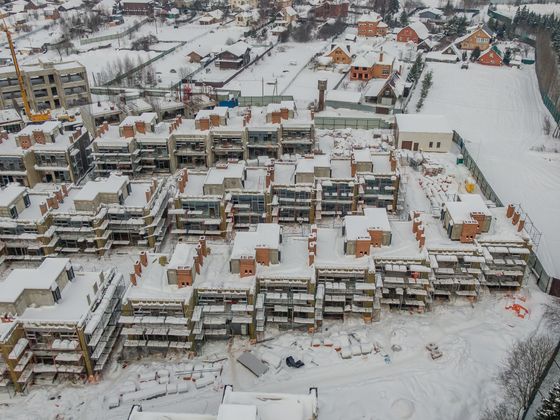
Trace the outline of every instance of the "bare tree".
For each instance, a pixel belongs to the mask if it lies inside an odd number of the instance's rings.
[[[502,402],[495,406],[496,407],[486,409],[481,415],[480,420],[510,420],[514,419],[516,415],[513,407],[509,404],[505,402]]]
[[[549,117],[547,116],[545,116],[543,122],[543,131],[545,135],[550,135],[551,129],[551,122]]]
[[[512,407],[515,416],[509,418],[518,418],[521,413],[528,407],[532,394],[536,388],[554,350],[554,343],[550,337],[543,335],[530,337],[516,343],[510,351],[502,368],[498,376],[498,379],[503,389],[506,404]]]
[[[548,328],[555,332],[560,332],[560,298],[554,298],[552,302],[545,304],[545,310],[543,316],[543,318]]]

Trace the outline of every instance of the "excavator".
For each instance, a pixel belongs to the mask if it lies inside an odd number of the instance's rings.
[[[18,62],[10,31],[4,19],[1,30],[5,32],[8,42],[19,85],[22,100],[26,115],[32,123],[39,123],[51,120],[51,116],[50,111],[47,111],[36,113],[32,111],[29,105],[22,75],[19,66]]]

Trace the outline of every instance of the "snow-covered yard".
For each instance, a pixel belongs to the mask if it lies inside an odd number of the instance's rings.
[[[277,45],[271,52],[270,56],[266,55],[226,85],[225,88],[237,90],[241,90],[243,96],[258,96],[263,94],[263,79],[264,81],[264,95],[272,95],[274,92],[274,83],[277,82],[277,94],[283,94],[290,95],[294,85],[299,85],[299,71],[306,66],[310,59],[317,53],[328,47],[328,43],[324,41],[317,41],[306,43],[299,43],[291,42]],[[316,80],[313,87],[316,90]],[[303,93],[309,93],[307,90]]]
[[[421,112],[428,114],[443,114],[447,116],[452,126],[466,141],[469,150],[490,183],[504,204],[512,203],[520,204],[543,234],[537,253],[550,275],[560,275],[560,220],[557,216],[560,203],[560,154],[534,151],[544,145],[549,150],[560,148],[560,141],[544,134],[542,128],[545,117],[552,118],[542,103],[533,66],[525,66],[521,69],[485,66],[477,64],[471,65],[468,70],[461,70],[459,65],[439,63],[429,63],[427,68],[433,70],[433,83]],[[419,95],[417,88],[410,103],[409,112],[413,112]]]

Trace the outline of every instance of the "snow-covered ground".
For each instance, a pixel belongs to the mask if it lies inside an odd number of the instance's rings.
[[[128,366],[115,363],[100,383],[93,385],[84,384],[62,385],[49,388],[33,387],[28,395],[10,398],[6,395],[1,396],[2,418],[17,419],[42,418],[49,412],[49,418],[110,419],[125,419],[132,403],[126,403],[115,409],[108,409],[107,399],[141,373],[148,373],[165,368],[173,372],[184,369],[186,363],[200,364],[204,361],[224,358],[222,375],[206,388],[198,389],[188,380],[188,393],[161,397],[142,402],[145,411],[216,413],[224,384],[234,384],[234,389],[269,392],[307,393],[310,386],[319,387],[320,420],[397,419],[426,419],[475,420],[484,406],[493,401],[497,389],[492,380],[502,359],[517,339],[530,335],[539,324],[545,296],[533,286],[525,291],[531,315],[523,320],[504,308],[508,299],[497,295],[485,295],[476,305],[443,305],[424,315],[404,313],[385,313],[380,323],[365,325],[361,322],[327,323],[322,332],[313,336],[296,332],[279,332],[266,342],[253,347],[245,340],[234,339],[232,345],[218,341],[206,345],[201,356],[191,361],[184,358],[149,358],[131,362]],[[258,380],[234,360],[244,349],[252,348],[271,359],[293,356],[304,361],[305,367],[297,370],[287,367],[283,361],[280,368],[272,368]],[[341,343],[348,342],[355,345],[358,340],[372,343],[377,352],[344,360],[334,349],[323,345],[311,347],[312,338],[328,339]],[[436,342],[444,356],[433,362],[425,348],[428,342]],[[400,351],[393,350],[393,345],[399,345]],[[179,374],[176,380],[184,382]]]
[[[546,15],[551,14],[560,15],[560,4],[556,2],[549,2],[551,3],[539,4],[523,4],[519,6],[512,4],[497,4],[497,11],[502,14],[509,17],[513,18],[515,15],[518,8],[526,7],[528,10],[538,14]]]
[[[488,180],[504,204],[520,203],[543,235],[537,252],[550,275],[560,276],[560,220],[557,216],[560,203],[560,154],[533,151],[541,146],[551,150],[560,147],[560,141],[544,134],[542,128],[544,117],[552,118],[544,106],[540,96],[534,66],[525,66],[521,69],[485,66],[477,64],[471,65],[468,70],[461,70],[459,64],[429,63],[427,68],[433,70],[433,83],[421,112],[428,114],[443,114],[447,116],[452,126],[467,142],[468,148]],[[413,112],[420,92],[417,88],[410,103],[409,112]]]
[[[263,78],[264,80],[264,95],[273,95],[275,87],[273,83],[277,82],[277,94],[285,94],[290,95],[287,91],[291,91],[291,86],[298,83],[300,72],[308,63],[315,54],[321,51],[325,51],[329,47],[329,43],[324,41],[313,41],[315,42],[301,43],[290,42],[277,45],[271,52],[271,55],[266,55],[226,85],[225,89],[241,90],[243,96],[257,96],[263,94]],[[316,89],[316,80],[313,87]]]

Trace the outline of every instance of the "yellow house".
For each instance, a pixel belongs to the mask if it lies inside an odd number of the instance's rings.
[[[332,49],[324,56],[330,57],[335,64],[351,64],[352,60],[351,54],[348,46],[342,45],[333,45]]]
[[[477,47],[482,51],[483,51],[489,48],[492,37],[486,30],[480,27],[472,32],[464,36],[457,39],[455,43],[459,49],[466,50],[473,50]]]

